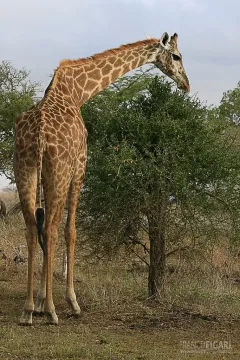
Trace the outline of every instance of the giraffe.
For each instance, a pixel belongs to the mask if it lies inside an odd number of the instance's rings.
[[[54,250],[58,235],[58,228],[62,218],[65,204],[67,200],[68,214],[64,232],[67,252],[66,300],[71,314],[76,316],[80,315],[80,308],[77,302],[74,288],[73,275],[74,253],[76,238],[75,216],[78,199],[85,173],[87,150],[87,132],[80,111],[81,106],[93,96],[105,88],[123,74],[144,64],[153,63],[164,73],[174,80],[180,89],[189,92],[190,88],[188,79],[183,66],[182,57],[177,46],[178,35],[176,33],[171,37],[165,32],[160,39],[152,38],[121,46],[89,57],[76,60],[63,60],[55,70],[54,75],[41,101],[16,119],[15,128],[14,173],[26,227],[26,238],[28,249],[28,259],[27,294],[24,308],[19,323],[23,325],[32,325],[32,315],[44,312],[49,324],[58,324],[58,317],[54,307],[52,291]],[[40,286],[34,307],[33,294],[34,266],[37,241],[43,250],[43,262]],[[45,209],[41,206],[42,188],[45,201]]]

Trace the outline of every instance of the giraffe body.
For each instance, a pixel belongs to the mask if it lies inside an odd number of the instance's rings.
[[[47,315],[49,324],[57,324],[58,320],[53,303],[52,292],[53,262],[55,246],[66,200],[68,201],[68,215],[65,230],[65,237],[67,249],[67,279],[66,298],[71,314],[76,315],[80,314],[80,309],[74,292],[73,279],[74,250],[76,239],[75,217],[78,198],[85,174],[87,150],[87,132],[79,110],[86,101],[113,82],[120,76],[129,71],[147,63],[153,63],[176,82],[179,88],[189,91],[189,83],[183,67],[181,55],[177,48],[177,37],[175,33],[170,39],[165,32],[160,40],[151,39],[122,46],[116,49],[109,50],[89,58],[76,60],[63,60],[55,71],[54,76],[44,95],[43,99],[18,118],[15,124],[15,141],[14,164],[15,177],[26,226],[26,238],[28,246],[28,281],[26,301],[20,323],[26,325],[31,325],[33,310],[37,314],[43,312]],[[44,257],[40,287],[35,305],[33,301],[33,285],[34,263],[38,232],[43,236],[42,247],[44,251]],[[37,230],[39,210],[41,206],[41,187],[42,185],[45,202],[45,220],[43,230]],[[38,209],[35,216],[36,205]]]
[[[75,226],[75,213],[77,202],[85,171],[86,157],[86,130],[79,112],[66,106],[66,110],[56,109],[45,99],[32,108],[16,121],[16,136],[18,136],[18,128],[25,141],[24,145],[16,140],[16,150],[21,150],[15,152],[15,172],[17,187],[21,189],[19,195],[24,217],[27,227],[26,236],[30,254],[28,259],[29,263],[30,277],[32,273],[35,249],[37,244],[36,233],[35,208],[36,202],[40,202],[40,192],[36,200],[38,178],[37,180],[38,170],[36,166],[41,158],[41,180],[45,201],[45,224],[44,237],[48,248],[44,260],[41,285],[35,306],[35,313],[47,313],[50,323],[57,323],[57,318],[55,312],[51,295],[53,264],[53,258],[48,259],[48,255],[53,254],[57,238],[58,227],[63,214],[67,193],[69,197],[68,218],[65,230],[65,236],[69,241],[67,245],[70,261],[73,266],[73,253],[76,235]],[[77,305],[73,287],[73,279],[69,278],[66,298],[72,313],[77,314],[81,311]],[[31,316],[33,309],[33,299],[27,300],[21,322],[27,324],[32,321]],[[46,282],[47,274],[51,274],[51,278]],[[50,299],[45,300],[46,294],[50,294]],[[47,283],[49,284],[49,292],[46,287]],[[24,125],[27,119],[28,126]]]

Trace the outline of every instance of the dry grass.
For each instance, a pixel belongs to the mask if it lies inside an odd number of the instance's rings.
[[[7,207],[7,211],[14,205],[19,201],[18,198],[17,192],[13,191],[10,188],[9,191],[0,191],[0,199],[2,199],[5,203]]]
[[[136,266],[136,261],[130,256],[122,253],[120,257],[110,262],[99,262],[90,264],[82,255],[79,246],[76,258],[75,285],[76,294],[82,309],[82,316],[78,319],[67,318],[65,299],[65,282],[61,277],[61,268],[63,245],[62,232],[56,254],[54,292],[55,305],[60,321],[60,327],[46,327],[44,318],[36,318],[32,328],[18,327],[17,323],[24,303],[27,263],[15,263],[13,260],[20,244],[23,258],[27,256],[24,235],[24,224],[20,215],[0,223],[0,247],[11,260],[7,265],[5,259],[0,259],[0,359],[13,360],[53,359],[66,360],[70,359],[127,360],[147,359],[152,360],[167,359],[239,359],[240,349],[238,342],[240,333],[239,326],[240,321],[239,312],[240,286],[236,280],[239,276],[237,261],[220,247],[213,250],[212,256],[199,257],[199,254],[188,256],[186,254],[169,259],[165,293],[157,302],[147,298],[147,269],[143,266]],[[227,341],[231,342],[231,348],[225,353],[220,349],[204,352],[203,348],[196,352],[188,353],[182,342],[184,341],[200,342]],[[39,250],[37,257],[35,293],[40,279],[41,255]]]

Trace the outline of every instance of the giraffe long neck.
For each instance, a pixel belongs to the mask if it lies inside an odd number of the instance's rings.
[[[156,45],[159,43],[157,39],[152,39],[124,46],[123,46],[118,49],[111,50],[103,53],[103,55],[99,54],[88,59],[70,60],[63,61],[56,73],[56,78],[54,87],[59,95],[63,94],[69,103],[73,103],[78,107],[80,107],[93,96],[105,88],[112,83],[118,78],[127,72],[147,63],[151,62],[156,51]]]

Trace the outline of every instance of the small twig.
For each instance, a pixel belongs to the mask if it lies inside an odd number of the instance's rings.
[[[149,267],[150,265],[147,261],[140,256],[134,249],[131,249],[132,252],[143,262]]]
[[[139,240],[135,239],[132,237],[128,235],[128,237],[134,245],[141,245],[143,247],[144,251],[144,252],[149,254],[150,252],[150,251],[147,247],[145,242],[145,244],[143,243]]]

